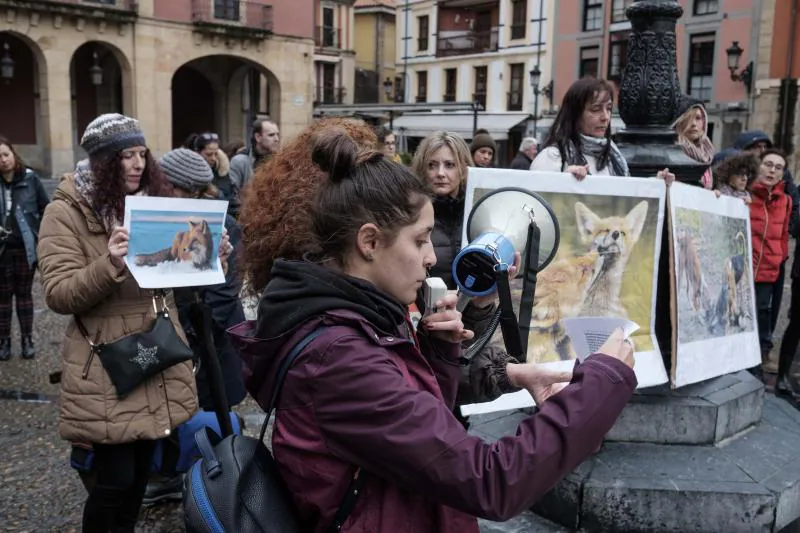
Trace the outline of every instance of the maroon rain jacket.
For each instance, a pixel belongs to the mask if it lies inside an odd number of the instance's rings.
[[[412,335],[407,320],[393,331],[380,330],[353,309],[330,309],[273,338],[261,339],[254,336],[255,323],[244,323],[230,331],[244,363],[246,386],[262,407],[268,406],[277,369],[292,347],[320,324],[328,327],[298,357],[288,374],[280,397],[272,439],[273,452],[282,476],[311,532],[320,533],[328,528],[357,467],[361,467],[366,483],[341,532],[478,533],[476,516],[503,522],[526,510],[564,476],[596,450],[633,393],[637,382],[632,370],[612,357],[596,353],[575,367],[572,383],[520,424],[516,435],[490,444],[468,434],[452,413],[459,381],[459,346]],[[310,306],[296,304],[295,317]],[[285,320],[290,312],[284,310],[275,320]],[[260,326],[265,303],[263,296],[259,311]]]

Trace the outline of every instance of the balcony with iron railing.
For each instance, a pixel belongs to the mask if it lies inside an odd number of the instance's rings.
[[[122,22],[134,22],[138,16],[138,0],[50,0],[46,1],[38,0],[0,0],[0,7],[9,7],[28,10],[32,12],[45,13],[56,15],[64,15]]]
[[[483,31],[440,31],[437,40],[437,57],[446,57],[493,52],[498,51],[498,29]]]
[[[316,26],[315,35],[315,44],[318,49],[341,49],[341,30],[338,28],[326,26]]]
[[[215,34],[253,38],[265,38],[272,33],[273,25],[273,7],[262,3],[244,0],[192,0],[192,22],[198,31]]]

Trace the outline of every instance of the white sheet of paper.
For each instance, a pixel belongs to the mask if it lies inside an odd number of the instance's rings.
[[[626,338],[639,329],[639,325],[625,318],[609,317],[572,317],[562,319],[561,322],[570,338],[578,360],[582,362],[590,355],[597,351],[617,328],[622,328]]]
[[[126,196],[123,226],[130,231],[129,250],[124,262],[140,287],[146,289],[213,285],[223,283],[225,278],[218,255],[218,250],[228,205],[228,201],[135,196]],[[181,257],[174,257],[176,249]]]

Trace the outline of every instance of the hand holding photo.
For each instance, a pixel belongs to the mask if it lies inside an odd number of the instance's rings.
[[[571,342],[578,360],[582,362],[590,355],[597,352],[616,329],[621,328],[626,339],[639,329],[639,325],[627,319],[615,317],[571,317],[562,319],[562,323]]]
[[[130,236],[125,263],[141,288],[163,288],[212,285],[224,282],[224,274],[219,256],[228,202],[220,201],[167,198],[150,198],[130,196],[126,198],[124,226],[129,232]]]

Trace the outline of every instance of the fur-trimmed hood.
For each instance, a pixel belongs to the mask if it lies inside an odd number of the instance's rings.
[[[230,161],[227,155],[222,149],[218,149],[217,155],[218,161],[216,170],[219,176],[228,176],[230,169]]]

